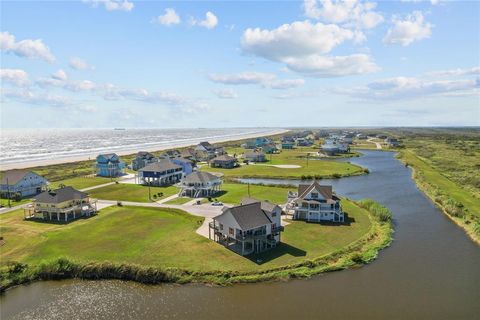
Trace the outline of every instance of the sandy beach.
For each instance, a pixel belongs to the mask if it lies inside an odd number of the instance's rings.
[[[80,161],[95,159],[98,153],[93,153],[80,156],[61,157],[53,159],[26,161],[19,163],[0,164],[0,171],[3,171],[15,169],[22,169],[64,163],[70,163]],[[160,147],[142,148],[141,150],[130,148],[126,148],[120,151],[115,151],[119,156],[133,154],[139,151],[147,151],[152,152],[182,147],[193,146],[204,140],[204,138],[199,138],[198,140],[185,142],[186,143],[173,142],[170,144],[166,144]],[[271,129],[273,130],[259,133],[239,135],[207,140],[211,143],[218,143],[252,138],[279,134],[287,132],[289,130],[281,129]]]

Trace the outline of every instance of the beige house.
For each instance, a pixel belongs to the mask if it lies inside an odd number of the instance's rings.
[[[96,201],[91,199],[88,194],[77,190],[71,187],[65,187],[59,189],[46,191],[35,197],[31,206],[24,209],[24,215],[25,219],[34,218],[52,221],[67,221],[84,216],[89,216],[94,214],[97,212]]]

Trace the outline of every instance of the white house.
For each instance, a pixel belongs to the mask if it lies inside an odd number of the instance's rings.
[[[226,247],[244,256],[253,253],[258,253],[276,247],[280,240],[280,232],[283,231],[279,218],[280,216],[276,210],[270,211],[266,209],[264,204],[262,209],[262,203],[258,201],[229,208],[224,208],[223,213],[218,216],[213,218],[213,220],[209,225],[209,238],[222,244]]]
[[[47,189],[48,182],[45,178],[31,171],[23,170],[11,170],[3,173],[0,186],[0,196],[7,198],[11,198],[16,196],[23,197],[35,195]]]
[[[208,197],[213,195],[219,191],[221,187],[222,181],[220,177],[215,175],[208,172],[201,171],[197,171],[189,174],[182,179],[180,186],[181,190],[180,192],[180,196],[197,197]]]
[[[344,222],[344,215],[339,198],[333,194],[332,187],[331,185],[320,185],[316,182],[311,183],[310,185],[302,184],[298,186],[298,193],[289,193],[288,198],[289,204],[294,210],[294,214],[293,218],[297,220],[304,220],[314,222],[326,221],[337,222]]]

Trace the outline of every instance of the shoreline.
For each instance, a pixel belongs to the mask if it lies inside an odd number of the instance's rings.
[[[147,147],[139,149],[137,147],[133,148],[126,148],[120,151],[115,152],[117,155],[122,156],[131,155],[139,151],[144,151],[153,152],[166,150],[174,148],[182,148],[192,146],[202,141],[208,140],[211,143],[221,143],[240,140],[249,139],[265,136],[271,136],[288,132],[290,130],[284,129],[272,129],[272,130],[259,133],[252,133],[240,134],[232,136],[209,139],[202,138],[196,139],[192,139],[186,142],[166,142],[165,145],[152,147]],[[62,157],[54,159],[32,160],[19,163],[14,163],[0,164],[0,171],[4,171],[16,169],[25,169],[50,165],[72,163],[83,161],[94,160],[100,152],[88,154],[80,156]]]
[[[472,224],[467,224],[464,219],[452,216],[441,202],[437,201],[435,197],[430,189],[434,186],[423,177],[420,177],[422,170],[411,163],[409,163],[404,154],[398,153],[399,156],[397,158],[407,166],[411,168],[412,172],[411,177],[417,187],[440,211],[450,220],[464,231],[468,238],[476,244],[480,246],[480,237],[474,232]],[[417,156],[414,154],[415,158]]]
[[[381,250],[389,246],[393,240],[394,226],[391,220],[391,214],[389,210],[375,202],[366,199],[358,201],[351,201],[354,205],[366,211],[372,224],[370,230],[354,241],[335,251],[310,259],[306,259],[299,262],[257,271],[196,271],[184,268],[166,267],[160,267],[127,263],[115,263],[104,261],[79,263],[62,257],[49,261],[44,261],[37,265],[32,265],[16,262],[2,268],[0,272],[0,294],[4,294],[9,290],[18,286],[38,281],[75,279],[88,280],[113,280],[130,281],[152,285],[165,283],[180,284],[197,284],[222,286],[245,283],[284,281],[296,279],[306,279],[319,274],[347,269],[366,265],[375,260]],[[390,218],[383,221],[379,214],[379,209],[384,208],[389,212]]]

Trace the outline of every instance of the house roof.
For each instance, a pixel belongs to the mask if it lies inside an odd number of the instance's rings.
[[[228,155],[222,155],[218,156],[212,159],[211,161],[236,161],[236,158],[233,157]]]
[[[77,190],[72,187],[68,186],[67,187],[61,188],[55,190],[51,190],[43,192],[36,196],[35,199],[36,202],[47,203],[51,203],[55,204],[60,203],[71,200],[88,198],[88,194]]]
[[[161,172],[169,170],[179,169],[183,168],[182,167],[168,160],[161,160],[161,161],[149,164],[139,170],[140,171],[145,172],[143,171],[152,172]]]
[[[204,142],[200,142],[199,145],[200,145],[206,149],[208,150],[213,149],[213,147],[209,142],[205,141]]]
[[[242,205],[254,203],[260,203],[261,205],[261,209],[268,212],[272,212],[279,206],[275,204],[268,201],[262,201],[254,198],[248,197],[244,197],[241,201],[241,203]]]
[[[261,205],[258,201],[250,204],[242,205],[226,209],[222,214],[223,215],[229,213],[231,213],[233,217],[236,221],[242,230],[248,230],[263,226],[272,223],[272,222],[264,210],[261,209]]]
[[[331,199],[332,199],[333,194],[331,185],[322,185],[318,184],[315,180],[312,184],[308,185],[299,185],[298,192],[298,197],[303,199],[307,194],[314,190],[315,190],[323,196],[326,200]]]
[[[262,152],[248,152],[250,153],[246,153],[245,152],[244,157],[251,157],[264,156],[266,155]]]
[[[184,182],[189,183],[204,183],[214,181],[220,179],[219,177],[211,173],[202,171],[195,171],[197,172],[193,172],[185,177]]]
[[[144,151],[139,151],[137,154],[137,158],[151,159],[155,157],[152,153]]]
[[[22,180],[27,173],[32,172],[28,170],[24,170],[16,169],[17,170],[12,170],[4,172],[2,174],[1,184],[7,184],[7,180],[8,178],[8,183],[9,185],[13,185],[17,184],[20,180]]]

